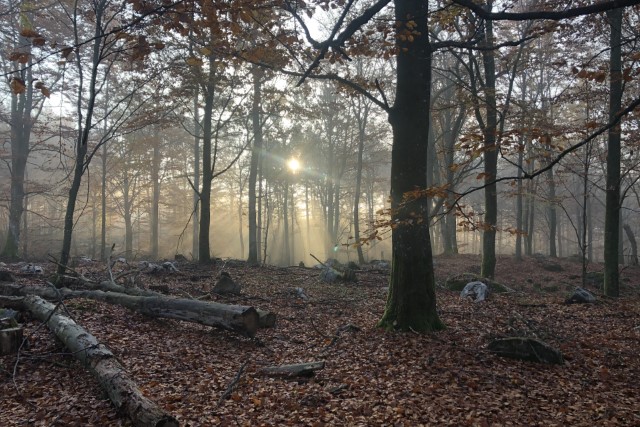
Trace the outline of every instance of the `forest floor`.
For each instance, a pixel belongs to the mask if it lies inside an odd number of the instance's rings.
[[[318,270],[310,268],[249,267],[238,261],[220,262],[210,267],[181,263],[179,273],[141,276],[142,285],[167,284],[174,295],[206,296],[222,268],[243,285],[241,297],[210,296],[214,300],[258,307],[278,313],[277,326],[260,330],[253,340],[229,332],[180,321],[151,319],[116,306],[89,300],[71,300],[65,303],[74,319],[112,349],[146,395],[178,419],[181,426],[273,426],[288,425],[311,426],[436,425],[473,426],[589,426],[640,425],[640,266],[622,270],[622,298],[607,300],[593,282],[588,288],[599,298],[596,304],[562,304],[580,281],[580,263],[554,259],[562,271],[546,271],[550,259],[499,257],[495,280],[516,291],[491,295],[487,301],[478,304],[442,287],[447,277],[464,272],[478,272],[480,261],[479,256],[436,256],[438,313],[448,328],[441,332],[424,335],[383,331],[375,326],[383,313],[389,271],[374,269],[357,271],[358,283],[325,284],[318,279]],[[20,354],[0,357],[0,426],[118,426],[131,424],[117,414],[93,378],[37,320],[25,320],[28,348]],[[486,349],[489,341],[497,336],[535,336],[563,351],[565,365],[547,365],[498,357]],[[291,380],[259,376],[261,366],[289,364],[325,360],[327,365],[312,378]],[[95,262],[78,268],[88,276],[105,277],[104,267]],[[44,284],[44,277],[21,275],[15,272],[19,284]],[[227,399],[219,400],[242,368],[247,367]],[[290,291],[301,287],[310,299],[303,301]],[[602,265],[591,264],[589,271],[602,271]],[[45,265],[46,272],[53,272],[54,265]]]

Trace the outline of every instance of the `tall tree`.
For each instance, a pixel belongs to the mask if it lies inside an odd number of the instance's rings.
[[[76,105],[76,131],[72,173],[65,212],[62,245],[57,272],[59,279],[64,274],[70,257],[77,202],[83,178],[94,155],[108,140],[114,136],[131,117],[145,106],[148,98],[139,99],[134,103],[134,95],[151,80],[155,80],[162,71],[157,68],[147,68],[144,75],[134,73],[129,80],[121,80],[120,90],[124,95],[113,101],[114,103],[105,116],[96,119],[96,104],[105,87],[109,74],[116,68],[118,63],[123,64],[121,71],[132,70],[153,51],[146,36],[126,32],[132,28],[124,20],[123,10],[126,6],[126,0],[97,0],[91,3],[82,3],[76,2],[69,6],[66,2],[59,2],[60,6],[71,19],[70,25],[73,33],[73,48],[63,49],[62,54],[66,60],[73,58],[77,80],[74,94]],[[90,144],[97,125],[102,121],[109,121],[108,131],[98,136],[96,143]],[[136,15],[130,17],[136,25],[141,26],[143,18]]]
[[[9,207],[8,230],[2,256],[15,258],[19,256],[22,223],[25,206],[26,194],[25,183],[28,158],[32,149],[31,142],[33,126],[41,112],[45,97],[49,97],[49,89],[33,75],[33,46],[44,45],[44,38],[33,28],[33,6],[28,2],[11,0],[8,6],[13,13],[7,14],[9,35],[7,34],[9,52],[3,55],[3,68],[11,94],[9,123],[10,131],[11,163],[9,169],[11,174]]]
[[[607,157],[606,194],[604,252],[604,294],[613,297],[619,296],[619,271],[618,267],[619,257],[620,222],[621,195],[620,190],[621,134],[621,126],[619,122],[608,131]],[[621,59],[622,57],[621,40],[623,8],[610,10],[607,14],[610,30],[609,91],[609,121],[613,122],[622,108],[622,96],[623,88]]]
[[[258,213],[256,188],[258,173],[258,169],[262,152],[262,143],[263,145],[261,114],[261,92],[262,78],[265,72],[256,66],[252,67],[253,88],[252,119],[253,133],[254,135],[251,154],[250,167],[248,182],[248,211],[249,233],[249,246],[248,263],[254,265],[259,263],[260,259],[260,253],[258,244],[260,231],[258,227],[257,214]]]
[[[389,112],[389,119],[393,132],[391,176],[391,198],[392,220],[396,225],[392,232],[392,268],[388,298],[384,314],[378,325],[388,329],[414,330],[421,332],[441,329],[443,325],[436,312],[435,283],[432,253],[428,223],[428,200],[424,197],[407,198],[406,195],[416,190],[426,188],[426,167],[430,98],[432,49],[430,44],[427,18],[429,10],[428,2],[417,0],[395,0],[395,7],[397,56],[396,61],[396,93],[395,102]]]

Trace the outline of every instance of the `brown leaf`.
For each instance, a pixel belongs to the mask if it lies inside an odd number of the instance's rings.
[[[26,88],[25,82],[21,79],[16,78],[14,77],[11,81],[10,85],[11,87],[12,93],[16,94],[20,94],[25,92]]]
[[[40,34],[31,28],[22,28],[20,31],[20,35],[24,37],[29,38],[40,37]]]

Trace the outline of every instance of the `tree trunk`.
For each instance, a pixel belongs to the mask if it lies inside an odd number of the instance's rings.
[[[516,206],[516,231],[515,254],[516,260],[521,261],[522,259],[522,246],[523,224],[523,195],[524,187],[522,181],[523,169],[523,150],[518,153],[517,185]]]
[[[254,137],[251,155],[248,183],[248,211],[249,233],[249,252],[247,262],[251,265],[257,265],[260,260],[259,235],[260,231],[257,224],[257,205],[256,188],[258,172],[263,143],[262,139],[261,110],[261,78],[263,73],[259,67],[255,66],[252,70],[253,84],[252,124]]]
[[[151,227],[151,258],[155,260],[159,258],[159,213],[160,191],[160,177],[161,157],[160,148],[161,138],[160,133],[156,130],[153,137],[153,151],[151,176],[152,184],[152,196],[150,225]]]
[[[556,193],[554,176],[552,167],[547,172],[548,187],[549,189],[548,199],[549,233],[549,256],[553,258],[557,257],[556,241],[557,237],[557,223],[556,200]]]
[[[70,318],[55,312],[56,306],[36,296],[32,295],[24,298],[23,302],[24,306],[33,316],[47,325],[77,359],[83,363],[98,380],[101,386],[119,413],[126,414],[135,426],[156,426],[160,427],[179,426],[177,420],[171,416],[143,394],[114,355],[105,345],[98,342],[96,338],[77,324]]]
[[[620,226],[620,172],[621,150],[621,127],[619,123],[609,129],[608,138],[606,188],[605,226],[604,237],[604,292],[607,297],[619,297],[619,271],[618,267]],[[621,33],[623,9],[619,8],[607,12],[610,26],[610,91],[609,122],[613,121],[617,113],[621,110],[622,86],[621,63]]]
[[[211,261],[210,242],[211,202],[211,189],[213,177],[212,160],[212,138],[213,140],[212,126],[213,106],[215,86],[214,82],[215,68],[213,65],[213,55],[210,55],[209,61],[210,63],[208,79],[205,87],[204,94],[205,98],[202,149],[202,188],[200,192],[200,215],[199,234],[198,238],[199,242],[199,254],[198,258],[200,263],[207,263]]]
[[[482,55],[484,67],[485,81],[486,126],[484,130],[484,152],[485,214],[483,232],[483,244],[481,270],[481,276],[491,278],[495,275],[496,255],[495,240],[496,236],[497,214],[497,186],[495,182],[497,175],[497,165],[498,151],[496,146],[497,124],[496,89],[496,83],[494,49],[482,50]],[[485,25],[485,47],[490,48],[494,45],[493,24],[492,20],[486,20]],[[487,9],[491,9],[492,1],[488,1]]]
[[[102,148],[101,171],[101,237],[100,256],[100,260],[105,261],[107,260],[108,256],[106,252],[106,219],[107,213],[106,204],[107,196],[106,198],[107,188],[107,161],[108,157],[107,144],[105,143]],[[108,105],[108,87],[107,85],[106,92],[105,110]],[[107,121],[105,119],[104,124],[104,133],[106,134]]]
[[[133,259],[133,224],[132,220],[133,214],[133,199],[134,195],[132,190],[133,184],[129,175],[130,170],[128,165],[126,166],[125,175],[123,181],[123,206],[124,214],[123,216],[125,224],[125,257],[129,260]]]
[[[629,241],[631,247],[631,251],[629,264],[634,266],[638,266],[638,260],[637,243],[633,232],[629,224],[625,224],[623,227]]]
[[[83,69],[82,60],[79,50],[76,54],[76,62],[79,72],[77,115],[77,133],[73,177],[68,194],[67,205],[64,219],[63,242],[56,275],[60,278],[64,275],[70,256],[74,223],[75,206],[85,168],[85,158],[88,152],[88,145],[90,133],[93,126],[93,115],[97,93],[98,70],[101,63],[103,36],[102,21],[106,6],[103,1],[96,5],[93,25],[95,29],[92,47],[92,56],[90,70],[90,80],[87,88],[83,88]],[[87,98],[86,112],[82,108],[81,97],[86,94]],[[77,37],[80,23],[76,20],[74,24],[74,31]]]
[[[130,295],[114,292],[105,292],[98,290],[71,290],[64,288],[57,290],[36,286],[22,286],[10,284],[0,284],[0,292],[7,296],[20,296],[37,295],[46,299],[57,300],[58,294],[64,298],[87,298],[125,307],[129,309],[150,317],[175,319],[233,331],[243,336],[254,337],[259,326],[259,316],[255,308],[246,306],[232,305],[188,299],[180,299],[168,297],[158,294],[151,296]]]
[[[291,265],[290,236],[289,238],[289,207],[288,203],[289,195],[289,185],[288,178],[284,178],[286,179],[284,186],[283,200],[281,208],[283,213],[283,261],[286,267],[287,266]]]
[[[354,194],[353,214],[354,234],[354,238],[356,246],[359,265],[365,262],[362,246],[360,240],[360,206],[363,164],[363,157],[366,127],[367,125],[370,104],[365,102],[362,108],[357,108],[355,113],[358,124],[358,145],[356,171],[356,180]],[[361,107],[360,105],[356,104],[357,107]]]
[[[200,188],[200,140],[201,126],[199,112],[199,91],[196,89],[193,102],[194,114],[194,143],[193,147],[194,159],[194,175],[193,186],[195,190],[193,193],[193,209],[192,250],[192,256],[197,262],[199,253],[199,209],[200,197],[198,189]]]
[[[11,156],[11,172],[9,218],[7,236],[2,256],[9,258],[17,258],[19,254],[20,237],[23,215],[25,207],[25,182],[26,166],[30,150],[30,142],[32,126],[33,94],[33,86],[35,82],[32,77],[32,57],[30,53],[30,41],[19,34],[16,50],[27,54],[29,58],[27,66],[13,61],[12,66],[13,76],[22,80],[26,86],[25,91],[20,94],[11,93],[11,113],[10,120],[11,132],[10,136]]]
[[[437,330],[444,327],[437,315],[433,263],[428,221],[428,203],[426,197],[419,197],[403,203],[403,196],[413,190],[426,188],[426,164],[428,136],[428,120],[430,101],[431,67],[431,48],[428,38],[427,20],[423,18],[428,16],[428,3],[421,0],[395,0],[395,15],[397,22],[404,22],[409,17],[424,17],[416,20],[415,32],[416,36],[412,42],[397,38],[396,99],[388,114],[393,133],[391,176],[391,196],[392,220],[398,224],[392,231],[392,267],[389,290],[385,311],[378,325],[384,328],[423,332]],[[400,34],[406,30],[401,25],[396,31]]]

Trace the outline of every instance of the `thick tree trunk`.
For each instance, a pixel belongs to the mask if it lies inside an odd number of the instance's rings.
[[[87,298],[122,306],[150,317],[167,318],[196,323],[232,331],[244,336],[254,337],[259,325],[259,316],[255,308],[246,306],[228,305],[215,302],[208,302],[196,300],[172,298],[157,294],[152,296],[145,296],[129,295],[113,292],[105,292],[98,290],[73,290],[62,288],[57,291],[51,288],[35,286],[23,286],[8,284],[0,284],[0,294],[8,296],[21,296],[36,295],[48,299],[55,300],[59,298],[58,294],[64,298]],[[271,321],[264,319],[265,327]],[[269,315],[266,311],[264,316]]]
[[[410,192],[426,188],[426,165],[431,75],[431,49],[428,38],[427,20],[423,18],[415,21],[416,38],[411,42],[398,39],[396,100],[388,115],[393,131],[391,175],[391,194],[392,220],[398,224],[392,230],[392,269],[388,296],[384,314],[378,325],[384,328],[423,332],[437,330],[444,327],[437,315],[433,263],[428,221],[428,200],[423,196],[403,202],[403,197]],[[397,22],[406,22],[407,17],[428,17],[428,3],[421,0],[395,0],[395,14]],[[403,25],[396,29],[400,33],[406,30]]]
[[[605,227],[604,238],[604,292],[606,296],[615,297],[619,296],[619,271],[618,267],[620,231],[620,172],[621,150],[621,127],[619,123],[608,131],[606,190]],[[621,109],[622,87],[621,64],[621,33],[623,9],[619,8],[607,13],[610,26],[610,92],[609,121],[613,121],[616,115]]]
[[[494,49],[482,50],[485,78],[486,126],[483,130],[484,135],[484,152],[485,214],[483,232],[483,244],[481,270],[481,276],[491,278],[495,275],[496,255],[496,246],[495,242],[497,219],[497,187],[495,181],[497,177],[497,165],[498,151],[496,146],[497,124],[496,83]],[[494,45],[493,24],[489,19],[485,24],[485,46],[490,48]],[[492,2],[490,0],[487,7],[491,9]]]
[[[56,306],[34,295],[24,297],[23,305],[33,316],[46,324],[64,344],[76,358],[82,362],[98,380],[101,386],[119,413],[126,414],[136,426],[152,426],[163,427],[178,426],[178,421],[144,395],[114,355],[105,345],[98,342],[96,338],[69,318],[55,312]]]

